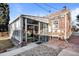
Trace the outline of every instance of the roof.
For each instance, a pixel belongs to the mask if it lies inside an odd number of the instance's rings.
[[[63,9],[61,10],[60,10],[56,12],[52,13],[46,16],[49,18],[50,17],[55,17],[61,15],[59,14],[64,14],[68,12],[71,12],[67,9]]]
[[[19,20],[20,17],[28,19],[26,18],[29,18],[35,20],[44,22],[48,23],[48,19],[44,17],[37,16],[27,15],[22,15],[18,16],[15,20],[10,23],[11,24],[18,20]]]

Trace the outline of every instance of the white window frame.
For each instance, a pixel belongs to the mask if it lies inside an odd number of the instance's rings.
[[[57,29],[59,29],[59,20],[58,19],[56,20],[52,20],[52,30]],[[54,23],[53,25],[54,21],[58,21],[58,27],[56,28],[53,27]]]

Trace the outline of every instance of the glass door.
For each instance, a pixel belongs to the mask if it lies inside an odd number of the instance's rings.
[[[27,42],[34,42],[38,41],[38,26],[36,25],[27,25]]]
[[[31,19],[27,19],[27,42],[30,42],[28,41],[33,42],[34,42],[38,40],[38,27],[39,29],[38,24],[39,22],[35,20]]]
[[[27,42],[32,42],[33,38],[33,25],[27,25]]]
[[[33,31],[33,40],[34,42],[38,41],[38,26],[34,26]]]

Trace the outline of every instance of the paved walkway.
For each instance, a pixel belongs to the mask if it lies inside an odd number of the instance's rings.
[[[72,35],[69,40],[69,43],[73,43],[74,44],[79,45],[79,36],[73,35]]]
[[[64,49],[57,55],[60,56],[79,56],[79,53],[78,53],[74,51],[72,51],[68,49]]]

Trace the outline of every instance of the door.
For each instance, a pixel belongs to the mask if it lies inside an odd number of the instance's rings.
[[[34,42],[38,41],[38,26],[35,25],[33,29],[33,40]]]
[[[32,42],[33,38],[33,25],[27,25],[27,40],[28,44],[30,42]]]
[[[27,25],[27,42],[36,42],[38,39],[38,26],[36,25]]]

